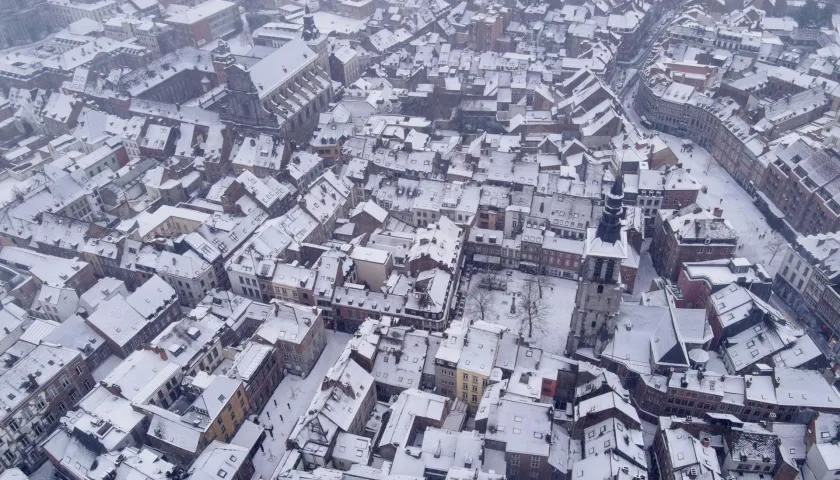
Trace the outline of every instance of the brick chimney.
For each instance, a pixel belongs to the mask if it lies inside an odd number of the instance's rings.
[[[147,346],[147,349],[152,351],[158,354],[162,360],[167,361],[168,359],[168,355],[164,348],[162,348],[158,346]]]

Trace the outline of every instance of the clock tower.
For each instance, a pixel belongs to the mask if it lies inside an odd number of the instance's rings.
[[[623,260],[627,257],[627,243],[626,232],[622,230],[622,220],[624,216],[623,197],[623,179],[619,174],[607,195],[604,209],[598,228],[587,228],[584,250],[583,270],[579,278],[576,296],[576,306],[572,315],[571,324],[567,345],[567,355],[572,356],[580,349],[591,348],[595,356],[599,355],[615,329],[615,318],[619,310],[623,288],[620,271]]]

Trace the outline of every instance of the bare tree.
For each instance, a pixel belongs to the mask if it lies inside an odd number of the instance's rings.
[[[483,287],[479,284],[475,283],[468,294],[466,302],[465,314],[472,318],[477,318],[484,322],[487,316],[492,312],[495,302],[492,289]],[[489,286],[496,279],[491,277]]]
[[[14,197],[19,201],[23,201],[25,199],[26,191],[18,186],[14,186],[12,189]]]
[[[519,304],[517,308],[521,319],[523,323],[527,322],[528,330],[528,338],[533,337],[533,331],[535,326],[540,327],[546,319],[548,306],[544,301],[540,293],[540,289],[538,281],[525,281],[523,287],[519,292],[518,298]]]
[[[544,289],[550,288],[550,283],[548,277],[540,273],[534,278],[534,281],[537,285],[540,298],[543,298]],[[541,268],[540,272],[543,270]]]
[[[787,244],[784,238],[779,234],[774,232],[772,236],[764,246],[765,251],[766,251],[772,255],[767,265],[772,264],[775,257]]]

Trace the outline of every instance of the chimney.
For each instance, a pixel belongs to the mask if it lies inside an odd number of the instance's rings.
[[[156,351],[159,355],[162,360],[166,361],[168,360],[168,356],[164,348],[156,347]]]
[[[713,213],[714,216],[721,219],[723,211],[721,208],[715,207]]]
[[[36,378],[34,374],[30,372],[27,376],[31,390],[33,391],[38,387],[38,383]]]

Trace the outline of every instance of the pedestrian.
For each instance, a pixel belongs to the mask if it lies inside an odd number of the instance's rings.
[[[718,203],[722,204],[723,198],[720,198],[720,202]]]
[[[278,415],[280,416],[281,422],[284,422],[284,418],[283,418],[282,414]]]
[[[277,401],[276,399],[273,400],[275,407],[276,407],[278,406]]]
[[[270,420],[270,412],[266,411],[267,418]]]
[[[287,403],[287,406],[290,411],[291,409],[290,403]]]

